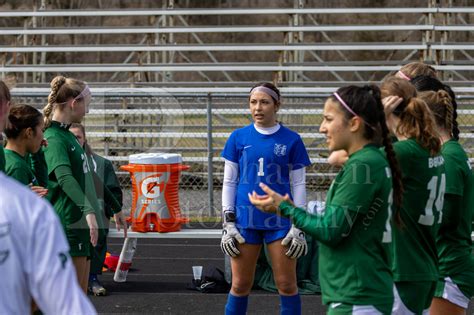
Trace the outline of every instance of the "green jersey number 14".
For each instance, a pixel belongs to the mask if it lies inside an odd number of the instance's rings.
[[[444,201],[444,195],[446,187],[446,178],[444,173],[440,177],[438,185],[438,176],[433,176],[428,183],[427,188],[430,192],[428,200],[425,207],[425,214],[420,215],[418,222],[420,224],[428,226],[433,226],[435,218],[433,211],[433,204],[439,213],[439,218],[437,223],[441,223],[442,219],[442,212]]]

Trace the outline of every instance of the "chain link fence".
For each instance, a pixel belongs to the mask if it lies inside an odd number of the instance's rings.
[[[211,218],[220,216],[221,195],[224,164],[220,154],[231,132],[252,122],[248,107],[248,94],[244,93],[183,93],[171,95],[163,91],[159,93],[144,92],[139,89],[112,89],[95,94],[89,112],[84,122],[89,143],[95,152],[108,158],[113,161],[125,194],[124,207],[128,212],[132,201],[130,178],[128,172],[120,170],[120,166],[128,163],[128,155],[136,153],[157,152],[180,153],[183,158],[183,163],[190,166],[189,170],[182,172],[180,184],[180,202],[182,214],[187,217]],[[322,199],[331,182],[338,170],[325,162],[328,152],[323,135],[319,133],[323,106],[328,94],[314,94],[293,93],[284,96],[279,114],[279,121],[301,135],[313,164],[307,168],[307,184],[308,200]],[[471,158],[471,165],[474,161],[474,94],[458,93],[458,120],[461,131],[461,142]],[[15,102],[30,104],[40,108],[44,105],[46,95],[14,95]]]

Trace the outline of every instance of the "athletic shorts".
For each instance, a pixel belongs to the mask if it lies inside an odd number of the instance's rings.
[[[81,257],[83,256],[90,257],[92,244],[91,246],[90,241],[90,234],[88,229],[66,229],[66,235],[70,249],[69,253],[71,257]]]
[[[429,308],[433,299],[436,287],[436,281],[401,281],[394,284],[394,303],[392,311],[392,315],[429,314]]]
[[[436,297],[442,298],[462,308],[467,309],[471,298],[474,294],[474,270],[468,270],[460,274],[454,275],[450,277],[446,277],[442,280],[438,281],[435,294]]]
[[[388,304],[373,306],[375,305],[354,305],[342,303],[329,303],[327,314],[330,315],[340,315],[344,314],[350,315],[348,314],[357,315],[387,315],[391,314],[392,303]]]
[[[253,229],[239,228],[240,233],[245,240],[245,243],[259,245],[264,243],[268,244],[280,239],[282,239],[286,236],[290,229],[290,228],[286,229],[274,230],[261,230]]]
[[[85,256],[86,257],[90,257],[91,255],[92,246],[89,241],[85,242],[73,240],[68,239],[69,243],[70,249],[69,253],[71,257],[81,257]]]

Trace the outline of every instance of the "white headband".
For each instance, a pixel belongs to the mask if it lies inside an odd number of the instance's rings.
[[[263,86],[258,86],[254,88],[250,91],[250,95],[251,94],[254,92],[261,92],[265,93],[269,95],[274,99],[277,101],[279,101],[279,97],[277,93],[273,90],[267,87]]]
[[[91,95],[91,93],[90,89],[88,85],[85,86],[85,87],[79,95],[74,98],[74,100],[80,99],[88,95]]]

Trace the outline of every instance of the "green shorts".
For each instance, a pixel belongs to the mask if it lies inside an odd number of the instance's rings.
[[[420,314],[429,309],[435,292],[437,281],[400,281],[394,283],[394,301],[393,312],[399,314],[410,314],[408,313]]]
[[[437,284],[435,295],[437,297],[445,299],[452,303],[461,307],[467,309],[470,300],[474,295],[474,270],[471,269],[461,273],[439,280]]]
[[[391,314],[392,308],[392,303],[379,305],[354,305],[342,303],[329,303],[327,315],[358,315],[358,314],[387,315]]]
[[[69,254],[70,252],[71,257],[81,257],[83,256],[90,257],[91,249],[92,246],[90,242],[90,234],[88,229],[70,229],[66,231],[66,235],[70,249]]]

